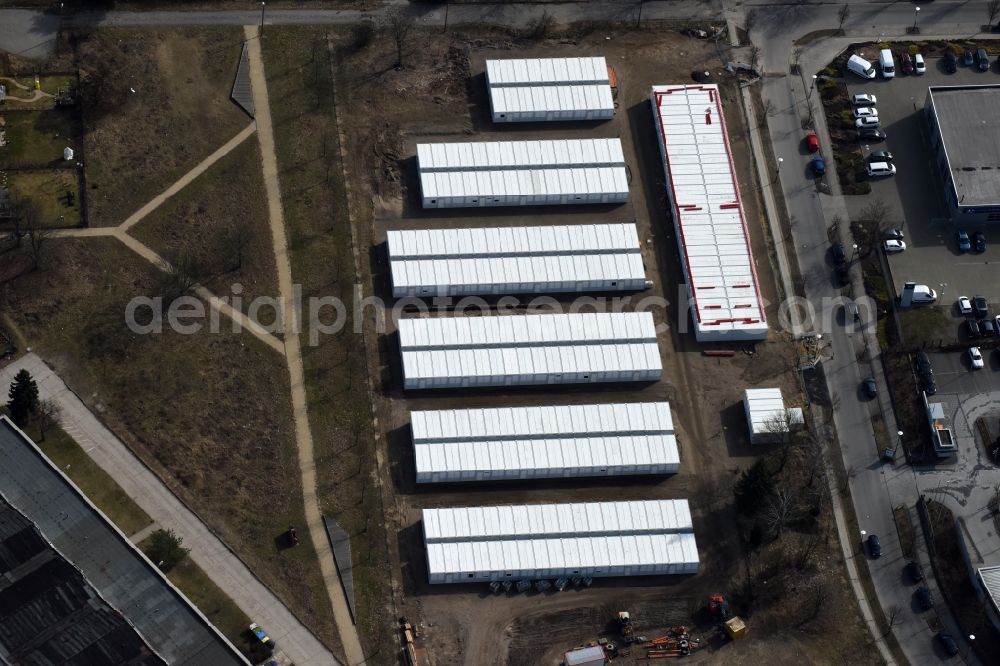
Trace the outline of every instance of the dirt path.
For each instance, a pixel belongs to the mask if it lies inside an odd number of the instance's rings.
[[[313,442],[308,419],[305,383],[298,328],[294,313],[292,276],[280,192],[274,142],[264,68],[257,26],[245,26],[258,137],[260,143],[264,178],[280,293],[283,305],[284,323],[285,356],[290,378],[293,411],[307,525],[318,556],[320,568],[334,612],[334,617],[348,664],[352,665],[365,663],[364,654],[341,587],[327,536],[322,521],[316,489],[316,471]]]
[[[31,98],[24,98],[18,97],[8,94],[4,100],[8,102],[23,103],[32,103],[45,98],[52,98],[53,95],[34,88]],[[33,89],[20,83],[15,80],[8,77],[0,77],[0,81],[6,81],[8,84],[21,90],[31,90]]]

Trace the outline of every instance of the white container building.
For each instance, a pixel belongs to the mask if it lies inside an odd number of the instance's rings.
[[[476,582],[583,576],[599,577],[698,573],[699,557],[687,500],[636,501],[431,509],[423,510],[423,526],[430,584]]]
[[[455,388],[460,387],[639,381],[656,381],[661,377],[662,369],[652,314],[648,312],[633,313],[589,313],[400,319],[398,325],[405,389]]]
[[[628,179],[620,140],[616,138],[495,142],[416,144],[423,208],[508,206],[598,203],[622,203],[628,199]]]
[[[410,413],[417,482],[493,481],[519,479],[678,473],[680,463],[669,403],[600,404],[428,411],[417,411]]]
[[[614,104],[607,65],[604,57],[486,60],[486,78],[490,99],[493,123],[518,122],[600,120],[613,118]]]
[[[401,230],[388,232],[387,241],[394,297],[460,295],[517,294],[525,293],[640,290],[647,287],[636,224],[618,224],[462,229]]]
[[[800,408],[786,408],[780,388],[745,389],[743,403],[752,444],[772,443],[780,440],[790,432],[804,426],[803,414]]]
[[[681,259],[686,281],[696,337],[698,341],[766,340],[768,328],[743,207],[729,145],[718,87],[712,85],[658,85],[652,87],[651,102]]]

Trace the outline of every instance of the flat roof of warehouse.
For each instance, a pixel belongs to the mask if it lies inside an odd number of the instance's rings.
[[[606,60],[603,56],[589,57],[539,58],[525,59],[487,59],[486,64],[486,76],[491,87],[581,84],[609,84],[609,78]]]
[[[36,525],[38,530],[57,552],[78,569],[89,583],[111,606],[124,615],[156,653],[170,664],[199,666],[203,665],[246,664],[246,660],[134,548],[128,541],[43,455],[34,443],[3,416],[0,422],[0,490],[6,501]]]
[[[658,85],[652,87],[651,99],[657,121],[665,167],[669,175],[670,197],[677,211],[676,224],[680,231],[680,241],[695,312],[695,324],[703,331],[744,330],[749,333],[767,334],[766,318],[723,115],[721,102],[717,86],[713,85]]]
[[[559,169],[605,167],[624,167],[625,161],[620,139],[614,138],[606,139],[591,139],[540,140],[532,141],[425,143],[417,144],[418,167],[422,173],[444,171]]]
[[[1000,106],[1000,85],[977,86],[930,86],[929,92],[941,135],[959,206],[1000,205],[1000,119],[995,112]]]

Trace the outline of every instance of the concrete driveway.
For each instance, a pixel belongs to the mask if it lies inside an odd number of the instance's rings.
[[[900,75],[888,80],[879,77],[868,82],[852,75],[846,79],[849,94],[870,93],[877,95],[879,118],[888,139],[883,143],[862,146],[866,156],[873,150],[888,150],[893,154],[898,173],[893,177],[871,179],[872,193],[868,195],[845,197],[849,211],[854,216],[875,200],[882,200],[890,207],[889,222],[905,231],[907,251],[889,257],[897,292],[906,280],[928,285],[939,292],[938,306],[951,308],[959,295],[971,296],[981,292],[991,300],[1000,300],[1000,290],[990,293],[991,286],[996,284],[996,271],[988,263],[1000,257],[1000,248],[988,247],[983,254],[958,252],[955,227],[948,218],[940,173],[928,141],[928,125],[923,111],[930,85],[1000,84],[1000,70],[994,62],[990,72],[980,72],[974,68],[960,67],[956,74],[945,74],[942,58],[928,58],[926,75]],[[976,227],[962,227],[972,234]],[[988,242],[992,233],[984,227]]]

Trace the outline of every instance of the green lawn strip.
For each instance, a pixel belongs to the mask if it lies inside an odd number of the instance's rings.
[[[905,332],[906,343],[909,348],[919,348],[927,346],[936,346],[940,344],[950,344],[955,342],[957,334],[957,325],[948,315],[946,308],[934,306],[923,306],[903,309],[898,310],[900,325]]]
[[[7,173],[8,183],[11,191],[16,197],[33,200],[37,203],[41,215],[40,222],[43,226],[54,228],[62,228],[79,226],[81,220],[78,175],[74,169],[51,169],[49,170],[14,171]]]
[[[248,333],[233,334],[227,325],[218,333],[181,334],[165,328],[162,334],[139,335],[124,326],[125,305],[136,295],[157,295],[157,271],[114,239],[51,239],[42,269],[17,276],[0,293],[0,309],[30,346],[51,362],[62,377],[127,445],[245,561],[247,565],[320,639],[333,635],[333,622],[308,530],[300,529],[300,546],[283,549],[281,536],[289,526],[305,524],[296,447],[293,434],[287,368],[283,358]]]
[[[266,30],[263,46],[286,222],[288,229],[294,283],[302,284],[303,297],[332,296],[353,304],[354,273],[349,216],[339,156],[332,81],[324,30],[306,27],[283,27]],[[375,481],[377,471],[366,382],[367,367],[363,339],[354,326],[352,307],[347,307],[347,321],[340,334],[319,336],[316,346],[304,335],[302,343],[311,429],[314,436],[319,495],[324,513],[338,521],[351,537],[357,621],[363,646],[372,663],[390,662],[394,657],[386,647],[391,621],[387,614],[390,597],[385,519],[381,496]],[[328,321],[329,307],[322,320]]]
[[[893,508],[893,514],[901,544],[901,551],[904,557],[911,558],[915,555],[913,551],[914,546],[913,527],[911,523],[907,507],[903,505]]]
[[[244,312],[256,296],[276,297],[278,287],[260,158],[259,141],[253,135],[227,155],[131,229],[130,233],[165,258],[171,259],[186,253],[196,257],[205,274],[203,283],[218,296],[232,296],[232,285],[240,284]],[[274,321],[272,308],[260,310],[260,323],[267,325]],[[241,253],[234,240],[240,233],[246,245]]]
[[[98,508],[127,536],[135,534],[154,522],[118,485],[111,476],[98,466],[76,442],[73,438],[60,428],[56,427],[45,431],[44,439],[35,427],[29,427],[27,432],[50,460],[77,485]]]
[[[79,150],[81,143],[79,125],[75,110],[64,108],[54,108],[40,111],[16,111],[6,110],[1,113],[6,123],[6,145],[0,148],[0,164],[9,167],[48,167],[65,165],[63,158],[63,150],[67,147]]]

